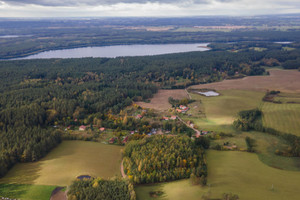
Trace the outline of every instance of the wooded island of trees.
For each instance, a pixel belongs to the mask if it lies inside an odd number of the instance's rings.
[[[202,183],[206,184],[207,169],[206,164],[204,150],[202,146],[197,146],[195,142],[188,137],[183,137],[161,136],[157,136],[147,137],[141,140],[129,142],[124,149],[124,157],[123,161],[124,171],[128,176],[128,178],[136,184],[161,182],[181,179],[185,178],[189,178],[192,174],[202,179]]]

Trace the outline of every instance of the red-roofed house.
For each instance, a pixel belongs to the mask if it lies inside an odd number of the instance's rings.
[[[170,120],[169,119],[168,117],[163,117],[162,119],[166,121]]]
[[[177,116],[171,116],[170,119],[172,120],[176,120],[177,118]]]
[[[143,116],[139,114],[136,116],[136,119],[141,119]]]
[[[105,129],[104,127],[100,127],[102,128],[98,128],[100,129],[98,130],[102,132],[106,130]]]
[[[128,142],[129,137],[127,136],[123,139],[122,143],[125,144]]]
[[[82,125],[79,127],[79,131],[85,131],[86,130],[86,126]]]

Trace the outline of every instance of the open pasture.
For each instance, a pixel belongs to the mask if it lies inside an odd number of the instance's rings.
[[[253,153],[225,151],[208,151],[207,158],[208,164],[208,183],[210,186],[210,190],[211,198],[219,198],[224,193],[230,193],[238,194],[240,199],[249,200],[255,199],[260,200],[270,199],[274,200],[289,199],[298,199],[300,192],[298,188],[300,181],[300,172],[287,171],[278,169],[272,168],[264,164],[259,160],[257,155]]]
[[[188,98],[188,96],[185,90],[181,89],[176,89],[178,90],[159,90],[153,97],[150,102],[151,103],[139,102],[135,103],[140,106],[145,108],[149,108],[154,109],[160,111],[167,111],[170,107],[171,109],[171,105],[168,101],[168,97],[172,97],[175,99],[179,99]]]
[[[136,194],[137,196],[137,200],[150,200],[154,199],[161,200],[161,199],[168,200],[180,200],[184,199],[193,200],[199,200],[207,191],[208,193],[208,188],[197,185],[191,185],[189,178],[184,180],[181,180],[177,181],[162,183],[147,185],[143,185],[135,187]],[[163,192],[161,196],[157,197],[152,197],[150,196],[150,192],[156,192],[159,191]]]
[[[109,178],[115,175],[120,175],[121,151],[122,147],[113,145],[107,145],[95,142],[73,141],[65,141],[54,149],[45,157],[38,162],[17,164],[10,170],[6,176],[0,179],[0,183],[21,184],[48,185],[54,185],[65,186],[70,185],[73,180],[78,176],[83,175],[90,175],[105,178]]]
[[[298,136],[300,136],[300,104],[278,104],[266,102],[264,102],[261,108],[263,112],[263,122],[264,126],[272,128],[285,133],[289,133],[294,134]]]
[[[297,70],[284,70],[273,69],[269,70],[270,76],[251,76],[240,79],[230,80],[224,80],[224,81],[207,84],[203,84],[190,87],[194,89],[208,88],[218,90],[230,90],[230,89],[249,90],[263,91],[270,90],[279,90],[283,92],[300,93],[300,72]]]
[[[159,184],[138,186],[136,188],[137,200],[150,200],[155,199],[159,200],[180,199],[198,200],[205,196],[212,199],[220,199],[224,193],[230,193],[237,194],[240,199],[247,200],[261,200],[270,199],[274,200],[291,199],[298,199],[300,192],[298,189],[300,182],[300,172],[288,171],[273,168],[266,165],[261,162],[256,154],[244,152],[220,151],[209,150],[207,154],[208,170],[208,186],[204,187],[200,186],[191,186],[189,180],[184,180]],[[163,192],[162,196],[154,198],[148,194],[152,191],[159,191]]]
[[[10,198],[14,199],[31,200],[49,200],[52,192],[56,187],[57,186],[52,186],[32,185],[12,184],[0,184],[0,197]]]

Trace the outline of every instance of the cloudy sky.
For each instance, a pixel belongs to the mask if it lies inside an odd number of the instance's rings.
[[[114,16],[160,16],[164,17],[169,16],[190,16],[213,15],[230,15],[234,16],[243,15],[254,15],[277,14],[300,13],[300,0],[0,0],[0,17],[81,17]]]

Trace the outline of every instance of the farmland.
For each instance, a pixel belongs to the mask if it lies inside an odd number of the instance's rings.
[[[172,107],[171,106],[168,101],[168,98],[171,97],[178,99],[186,98],[188,97],[186,92],[184,91],[186,90],[177,89],[179,90],[159,90],[158,93],[155,94],[153,98],[151,98],[150,103],[141,102],[137,102],[138,105],[142,107],[155,109],[159,111],[165,111]]]
[[[52,151],[44,158],[37,162],[17,164],[9,172],[4,178],[0,179],[0,183],[21,184],[48,185],[68,186],[77,176],[84,175],[98,176],[104,178],[109,178],[115,175],[119,175],[120,173],[121,151],[122,147],[93,142],[73,141],[65,141]]]
[[[269,70],[270,76],[256,76],[246,77],[242,79],[229,80],[225,80],[220,82],[215,82],[215,83],[193,86],[192,88],[198,89],[203,88],[209,88],[219,90],[230,90],[234,89],[247,90],[264,91],[269,90],[279,90],[283,92],[296,93],[300,93],[300,72],[295,70],[283,70],[273,69]]]
[[[294,134],[298,136],[300,136],[300,125],[299,121],[300,117],[300,104],[279,104],[264,102],[262,108],[263,114],[264,112],[263,119],[263,124],[267,127],[273,128],[282,132]]]

